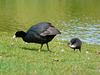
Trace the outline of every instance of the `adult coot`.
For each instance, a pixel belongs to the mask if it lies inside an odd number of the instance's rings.
[[[47,22],[43,22],[39,23],[35,25],[33,25],[33,26],[29,28],[27,32],[21,31],[17,31],[13,37],[13,38],[17,37],[21,37],[25,42],[32,43],[36,43],[41,44],[41,46],[39,50],[40,51],[41,51],[43,44],[47,44],[47,48],[49,52],[50,51],[49,48],[48,42],[50,42],[57,34],[61,34],[60,31],[53,26],[52,27],[51,23]]]
[[[75,52],[75,49],[79,49],[80,53],[81,52],[81,48],[82,44],[81,40],[77,38],[72,38],[70,42],[67,43],[67,46],[69,46],[73,49],[74,49]]]

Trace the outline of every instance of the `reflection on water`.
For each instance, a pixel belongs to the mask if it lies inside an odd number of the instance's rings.
[[[42,22],[50,22],[58,29],[63,33],[55,38],[58,38],[64,40],[69,40],[74,37],[78,37],[79,38],[84,42],[91,44],[95,44],[95,43],[100,45],[100,9],[100,1],[98,0],[91,0],[93,1],[87,0],[0,0],[0,31],[5,32],[14,32],[18,30],[22,30],[26,31],[29,27],[37,23]]]
[[[89,45],[89,43],[92,44],[96,44],[94,43],[100,44],[100,25],[88,25],[88,23],[86,27],[80,27],[83,25],[79,26],[72,26],[72,29],[67,29],[65,32],[63,28],[61,32],[65,35],[63,36],[61,35],[57,36],[61,38],[60,39],[69,41],[71,38],[75,37],[79,37],[83,42],[87,42]],[[65,23],[65,25],[66,25],[66,24]],[[70,26],[71,26],[71,25],[70,24]],[[96,27],[95,28],[95,26],[96,26]],[[98,29],[98,27],[99,27],[99,28]]]

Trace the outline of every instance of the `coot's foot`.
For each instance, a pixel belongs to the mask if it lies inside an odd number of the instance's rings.
[[[37,51],[40,52],[40,50]]]
[[[50,50],[46,51],[49,52],[53,52]]]

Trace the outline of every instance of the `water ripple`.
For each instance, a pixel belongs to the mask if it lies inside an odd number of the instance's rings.
[[[100,46],[100,25],[93,25],[86,23],[84,24],[86,25],[85,27],[83,23],[82,26],[80,23],[77,25],[66,24],[66,22],[62,22],[63,25],[64,23],[65,29],[64,27],[61,31],[62,35],[58,35],[57,38],[68,41],[72,38],[76,37],[81,39],[82,41],[87,43],[90,44],[99,44]],[[71,22],[76,20],[70,20]],[[87,17],[86,19],[88,19]]]

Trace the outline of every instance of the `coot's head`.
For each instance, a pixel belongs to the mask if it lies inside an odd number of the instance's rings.
[[[13,37],[13,39],[16,37],[22,37],[22,38],[26,36],[26,33],[23,31],[17,31]]]
[[[68,42],[67,45],[68,47],[71,46],[71,42]]]

